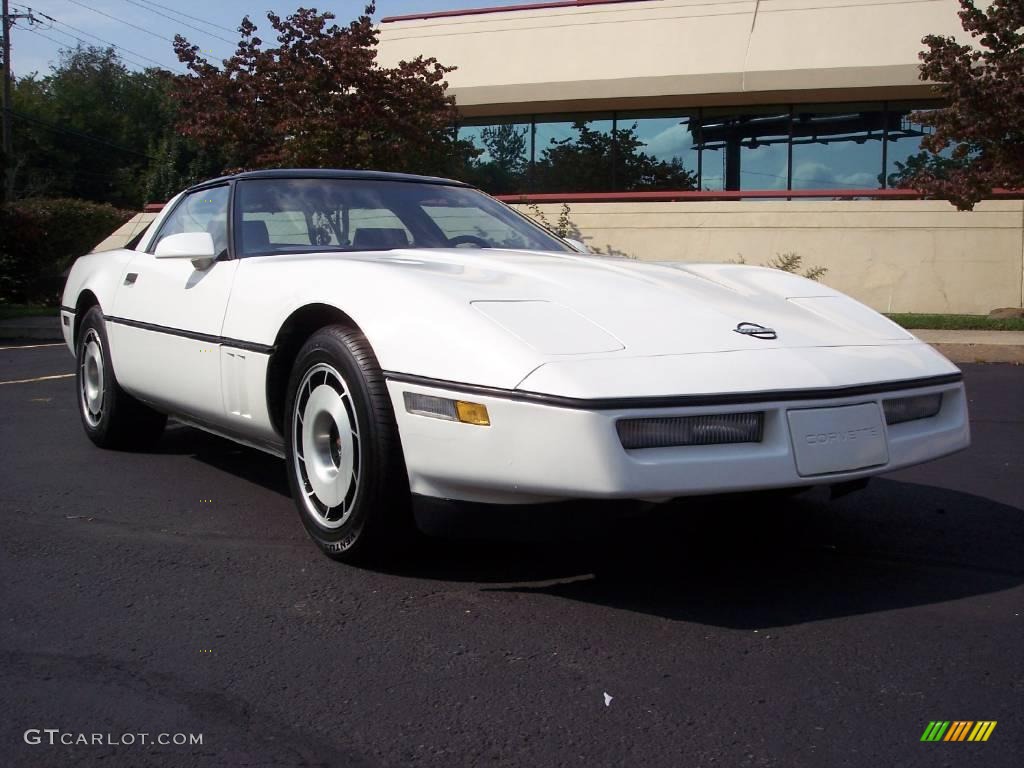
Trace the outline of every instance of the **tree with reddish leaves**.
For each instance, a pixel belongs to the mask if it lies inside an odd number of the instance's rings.
[[[928,49],[921,52],[921,79],[935,82],[937,91],[948,104],[943,108],[915,114],[913,119],[934,129],[922,142],[923,153],[907,164],[901,181],[929,195],[949,200],[961,210],[969,210],[996,188],[1024,189],[1024,0],[994,0],[983,10],[972,0],[959,0],[961,7],[959,14],[964,30],[973,37],[976,45],[958,43],[954,37],[928,35],[922,41]]]
[[[219,152],[227,171],[274,167],[335,167],[443,174],[457,173],[475,152],[469,144],[455,140],[455,99],[447,94],[446,74],[454,70],[431,58],[418,57],[389,68],[376,63],[378,35],[371,18],[376,6],[371,2],[360,16],[344,28],[332,23],[335,15],[301,7],[285,19],[271,12],[266,16],[276,36],[277,46],[265,45],[247,16],[239,26],[241,38],[235,54],[218,68],[200,54],[200,49],[179,35],[175,39],[175,52],[192,74],[178,79],[179,131],[194,140],[202,149]]]

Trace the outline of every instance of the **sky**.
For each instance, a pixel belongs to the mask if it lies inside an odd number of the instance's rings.
[[[178,32],[218,59],[231,55],[238,37],[234,30],[243,16],[248,15],[261,30],[268,27],[265,15],[268,9],[284,15],[303,5],[333,12],[341,24],[349,21],[362,11],[365,3],[352,1],[319,3],[314,0],[272,1],[270,8],[265,0],[10,0],[13,13],[23,13],[32,8],[42,23],[30,24],[24,20],[17,21],[11,37],[13,72],[20,77],[36,72],[44,76],[57,61],[59,48],[76,46],[76,38],[100,47],[112,43],[120,47],[119,53],[132,70],[158,64],[176,71],[184,71],[175,58],[170,41]],[[517,4],[524,0],[378,0],[376,18],[413,13]]]

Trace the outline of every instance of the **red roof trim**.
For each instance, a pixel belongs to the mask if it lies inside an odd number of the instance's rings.
[[[381,23],[389,23],[403,21],[421,20],[461,16],[489,14],[516,11],[536,10],[554,8],[626,3],[631,2],[645,2],[649,0],[556,0],[551,2],[533,3],[493,7],[485,7],[432,12],[385,17],[381,19]]]
[[[640,202],[715,201],[736,201],[746,199],[808,199],[817,198],[850,199],[866,198],[877,199],[919,200],[928,199],[917,190],[909,189],[822,189],[818,190],[734,190],[700,191],[690,190],[668,191],[612,192],[605,193],[583,192],[496,195],[497,199],[511,204],[539,203]],[[987,199],[1015,199],[1024,198],[1024,190],[996,189]]]

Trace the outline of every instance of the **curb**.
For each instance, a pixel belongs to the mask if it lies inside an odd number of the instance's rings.
[[[930,345],[953,363],[1003,363],[1024,365],[1024,346],[1013,345],[978,344],[966,343],[935,343]]]
[[[37,341],[44,341],[63,342],[64,340],[60,325],[60,319],[56,317],[48,318],[29,318],[0,321],[0,339],[8,340],[23,339]]]
[[[55,333],[44,329],[29,328],[0,328],[0,339],[7,341],[10,340],[27,340],[38,341],[61,342],[65,341],[59,331]]]
[[[951,331],[918,329],[909,331],[922,341],[928,343],[954,363],[997,363],[1024,364],[1024,332],[1008,331]]]

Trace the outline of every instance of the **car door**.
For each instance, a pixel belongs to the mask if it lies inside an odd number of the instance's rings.
[[[130,263],[117,292],[107,324],[112,360],[119,382],[128,391],[173,414],[189,416],[204,422],[221,423],[224,416],[220,367],[220,333],[237,266],[229,241],[230,185],[224,184],[193,191],[183,196],[161,224],[145,252],[139,252]],[[170,235],[204,231],[212,236],[217,259],[202,269],[187,258],[157,258],[154,254],[160,241]]]

